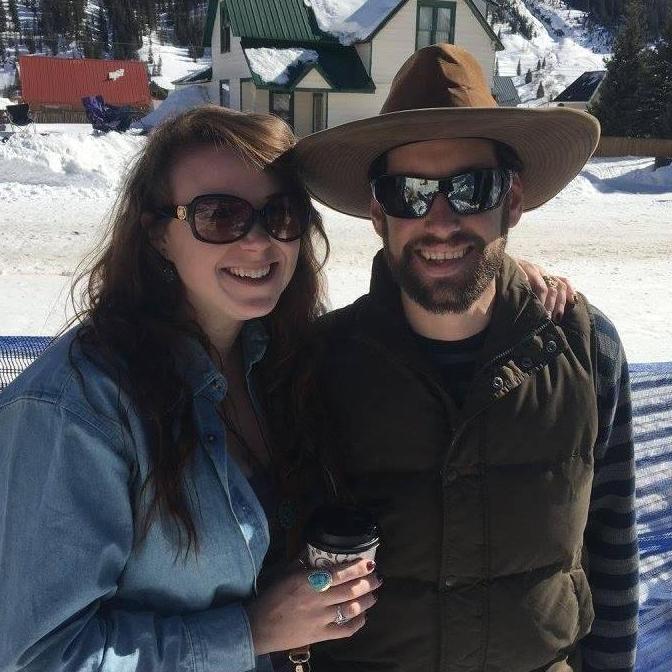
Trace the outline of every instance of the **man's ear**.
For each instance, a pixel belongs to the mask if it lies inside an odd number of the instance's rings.
[[[372,223],[377,234],[382,238],[384,229],[385,219],[385,215],[379,203],[372,196],[371,201],[370,210]]]
[[[509,223],[508,228],[510,229],[517,225],[523,213],[523,188],[522,181],[518,173],[514,173],[512,184],[508,201],[509,213]]]

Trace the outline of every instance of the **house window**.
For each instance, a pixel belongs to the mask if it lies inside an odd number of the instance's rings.
[[[230,20],[225,2],[222,2],[220,6],[220,53],[226,53],[230,52],[231,33],[230,24]]]
[[[418,0],[416,49],[443,42],[454,43],[454,35],[456,3],[437,0]]]
[[[280,117],[293,128],[294,122],[294,106],[293,93],[270,92],[269,101],[269,109],[270,113]]]
[[[220,106],[225,107],[230,107],[230,80],[220,80],[219,84],[220,98]]]
[[[317,93],[313,93],[313,118],[312,131],[315,132],[326,129],[326,103],[327,97],[325,93]]]

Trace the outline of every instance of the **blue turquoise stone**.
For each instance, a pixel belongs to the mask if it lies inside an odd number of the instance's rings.
[[[332,582],[332,578],[330,573],[326,571],[316,571],[308,574],[308,581],[313,589],[318,592],[322,592],[329,588]]]

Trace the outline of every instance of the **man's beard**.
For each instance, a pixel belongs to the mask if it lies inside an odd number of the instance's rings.
[[[429,312],[437,314],[466,312],[485,291],[502,267],[507,239],[506,233],[487,245],[483,239],[473,234],[461,231],[445,240],[429,235],[408,242],[402,250],[400,258],[393,258],[389,248],[388,224],[385,220],[383,232],[384,252],[393,278],[410,299]],[[425,280],[414,269],[413,261],[418,247],[448,243],[454,246],[470,245],[474,249],[468,253],[479,255],[475,265],[462,274],[443,279],[430,278]],[[501,231],[508,232],[507,208],[503,208]]]

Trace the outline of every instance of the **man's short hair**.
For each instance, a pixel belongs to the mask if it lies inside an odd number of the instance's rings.
[[[519,174],[523,170],[524,166],[514,149],[505,144],[495,140],[490,140],[494,144],[497,160],[499,167],[509,169]],[[387,151],[376,158],[371,164],[369,169],[368,176],[370,181],[386,173],[387,169]]]

